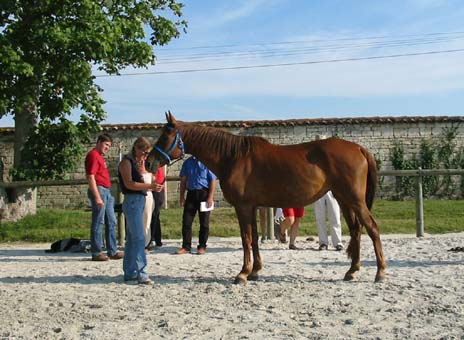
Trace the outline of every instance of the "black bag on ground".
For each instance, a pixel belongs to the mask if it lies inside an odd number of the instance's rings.
[[[51,253],[62,252],[66,251],[69,252],[90,252],[90,240],[85,240],[74,238],[68,238],[66,239],[59,240],[51,244],[50,249],[46,250],[47,253]]]

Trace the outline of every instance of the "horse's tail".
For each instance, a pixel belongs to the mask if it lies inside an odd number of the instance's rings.
[[[365,198],[367,206],[371,211],[374,200],[377,187],[378,177],[378,171],[376,161],[372,154],[364,148],[361,148],[361,151],[365,157],[368,163],[368,167],[367,182]]]

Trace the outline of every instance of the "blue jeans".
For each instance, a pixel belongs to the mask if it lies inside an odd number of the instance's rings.
[[[88,195],[92,208],[91,231],[90,236],[92,256],[98,256],[102,251],[102,227],[105,225],[106,244],[108,256],[114,256],[118,250],[117,248],[116,229],[116,220],[114,212],[114,199],[109,189],[101,186],[97,186],[99,192],[104,204],[102,208],[98,208],[94,197],[90,190],[88,190]]]
[[[123,263],[124,279],[127,280],[137,278],[139,281],[148,278],[148,274],[146,272],[147,261],[145,251],[145,240],[143,220],[143,213],[145,205],[145,196],[137,194],[125,194],[122,209],[124,213],[126,221],[126,236],[125,253]]]

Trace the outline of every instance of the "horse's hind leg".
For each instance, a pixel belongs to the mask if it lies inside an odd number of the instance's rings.
[[[346,222],[349,228],[350,234],[350,241],[346,251],[348,256],[348,257],[352,259],[351,267],[346,273],[343,280],[348,281],[353,280],[356,272],[360,270],[361,265],[360,260],[360,251],[361,229],[361,225],[358,220],[355,216],[354,212],[343,205],[340,205]]]
[[[358,214],[360,221],[366,228],[367,232],[373,243],[375,254],[376,255],[377,271],[375,279],[375,282],[379,282],[383,281],[385,276],[386,262],[383,253],[382,245],[381,241],[378,227],[376,222],[369,211],[367,206],[363,205],[360,209]]]
[[[384,280],[385,276],[386,262],[383,254],[383,250],[379,232],[377,224],[373,217],[369,213],[370,221],[370,225],[366,225],[367,232],[373,242],[377,265],[377,271],[375,279],[375,282],[381,282]]]

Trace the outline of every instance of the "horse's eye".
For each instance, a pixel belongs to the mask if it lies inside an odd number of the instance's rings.
[[[158,141],[158,145],[163,146],[163,147],[167,144],[168,140],[168,136],[167,136],[163,134],[164,135],[161,135]]]

